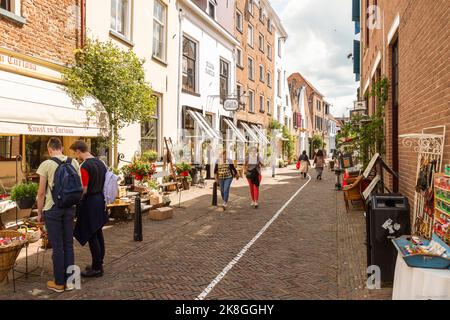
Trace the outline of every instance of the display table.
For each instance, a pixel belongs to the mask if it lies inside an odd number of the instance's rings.
[[[425,269],[423,268],[412,268],[407,265],[403,258],[399,255],[397,258],[395,273],[393,295],[393,300],[450,300],[450,270]]]

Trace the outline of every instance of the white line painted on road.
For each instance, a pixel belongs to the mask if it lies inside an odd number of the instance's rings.
[[[283,206],[272,218],[259,232],[235,257],[222,271],[195,300],[204,300],[209,294],[213,289],[239,261],[256,241],[261,237],[264,233],[286,208],[300,193],[309,183],[313,179],[308,174],[308,181],[286,202]]]

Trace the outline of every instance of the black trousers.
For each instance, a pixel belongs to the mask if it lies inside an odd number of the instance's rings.
[[[97,271],[102,269],[103,265],[103,261],[105,256],[105,244],[102,229],[99,229],[89,240],[89,247],[91,252],[92,260],[92,269]]]

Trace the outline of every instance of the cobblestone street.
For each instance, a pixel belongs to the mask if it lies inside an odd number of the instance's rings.
[[[144,241],[140,243],[133,242],[133,223],[114,224],[105,228],[107,250],[105,274],[102,278],[82,281],[82,289],[61,294],[49,293],[45,286],[46,281],[51,279],[51,252],[45,253],[44,277],[34,276],[16,281],[16,291],[13,295],[12,283],[1,285],[0,299],[173,299],[192,300],[197,298],[234,258],[233,266],[207,294],[205,299],[390,299],[391,289],[383,289],[370,292],[365,289],[365,274],[364,217],[361,211],[345,212],[341,193],[334,191],[335,175],[327,171],[322,182],[303,180],[295,170],[291,168],[279,170],[275,179],[270,177],[270,172],[266,172],[262,187],[260,209],[251,208],[246,182],[240,180],[233,185],[230,207],[226,212],[211,206],[210,186],[206,189],[192,189],[182,195],[182,207],[175,210],[173,219],[156,223],[143,216]],[[89,250],[76,244],[76,262],[81,268],[90,263]],[[238,253],[259,233],[258,237],[236,263]],[[29,265],[36,264],[36,249],[30,248]],[[18,268],[23,268],[26,260],[21,256]],[[267,228],[267,223],[278,213],[278,217]],[[280,211],[291,198],[290,204]],[[303,186],[297,196],[292,197]]]

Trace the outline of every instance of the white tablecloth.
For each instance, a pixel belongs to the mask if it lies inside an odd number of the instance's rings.
[[[0,201],[0,214],[10,210],[16,208],[16,203],[12,201],[6,200],[4,201]]]
[[[408,266],[402,257],[398,255],[395,272],[393,295],[393,300],[450,300],[450,270],[425,269],[423,268],[412,268]]]

